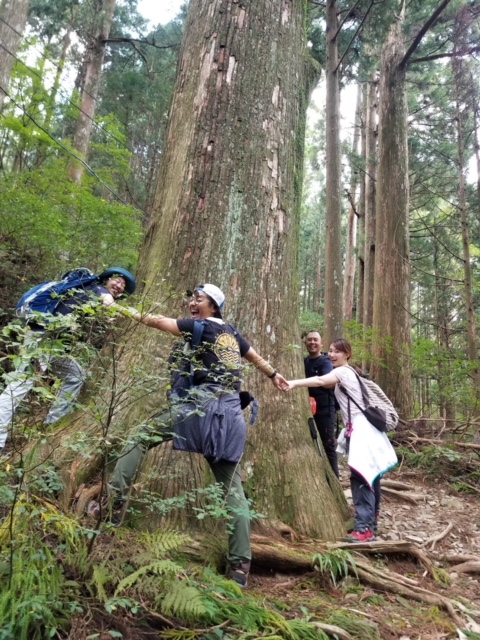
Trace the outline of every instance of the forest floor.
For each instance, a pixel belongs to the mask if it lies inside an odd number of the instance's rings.
[[[315,618],[330,617],[334,610],[343,612],[338,614],[340,627],[347,628],[342,617],[345,612],[377,624],[379,632],[371,636],[389,640],[428,640],[480,638],[480,627],[473,622],[469,630],[460,631],[449,617],[446,611],[391,593],[382,593],[351,578],[339,582],[337,586],[319,583],[314,571],[309,575],[261,574],[256,572],[254,565],[248,590],[269,602],[276,601],[279,607],[296,615],[307,613]],[[417,504],[407,503],[404,498],[384,494],[377,540],[411,542],[437,558],[447,555],[480,557],[480,501],[478,495],[457,492],[449,483],[448,479],[430,476],[425,469],[408,469],[390,473],[388,478],[410,484]],[[398,554],[373,556],[375,564],[417,581],[420,587],[439,593],[451,599],[474,604],[473,609],[480,610],[480,574],[457,573],[437,559],[435,565],[446,569],[451,577],[450,585],[442,587],[429,576],[422,565],[411,556]],[[342,482],[347,498],[351,503],[347,468],[342,468]],[[363,633],[353,632],[352,638],[369,638],[368,629]],[[426,542],[447,530],[447,534],[437,542]]]

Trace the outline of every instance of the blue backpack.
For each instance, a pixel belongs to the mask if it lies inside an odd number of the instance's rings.
[[[68,293],[70,298],[75,289],[84,289],[85,287],[98,281],[98,276],[92,273],[89,269],[83,268],[78,268],[64,274],[60,281],[48,281],[35,286],[27,291],[21,298],[16,306],[16,316],[22,318],[26,318],[33,313],[39,313],[55,315],[60,304],[64,301]]]

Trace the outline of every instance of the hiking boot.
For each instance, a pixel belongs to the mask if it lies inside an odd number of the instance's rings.
[[[232,580],[242,588],[246,588],[247,587],[250,568],[250,562],[241,563],[234,565],[230,565],[227,573],[227,577]]]
[[[362,531],[353,531],[343,539],[349,543],[360,543],[371,542],[375,540],[375,535],[373,531],[369,529]]]
[[[119,500],[112,500],[107,496],[98,501],[94,499],[88,503],[86,510],[87,516],[97,521],[101,518],[110,524],[117,527],[121,525],[123,521],[125,508],[124,510],[126,502]]]

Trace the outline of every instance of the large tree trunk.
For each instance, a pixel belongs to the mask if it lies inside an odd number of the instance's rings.
[[[325,324],[324,339],[327,345],[342,334],[342,286],[343,282],[342,265],[341,212],[341,157],[340,134],[340,93],[338,61],[338,42],[337,33],[338,29],[337,6],[336,0],[327,0],[326,11],[326,27],[327,51],[325,76],[326,74],[326,249],[325,260],[326,264],[325,281],[325,305],[324,320]]]
[[[29,0],[1,0],[0,7],[0,112],[2,109],[6,93],[1,89],[8,90],[11,73],[14,64],[18,46],[25,28],[29,4]]]
[[[375,338],[372,352],[376,359],[372,369],[374,377],[404,415],[409,413],[411,400],[410,349],[411,342],[409,308],[409,289],[410,285],[408,216],[409,198],[407,132],[407,108],[405,78],[405,70],[400,64],[405,54],[401,30],[401,20],[397,20],[392,27],[382,51],[380,76],[379,109],[378,168],[377,175],[375,273],[373,323]]]
[[[105,41],[109,35],[117,0],[97,0],[98,6],[98,12],[93,29],[93,33],[85,55],[85,72],[84,81],[81,91],[81,103],[73,141],[73,145],[79,156],[83,159],[87,158],[89,149],[97,98],[99,90],[102,69],[105,52]],[[80,183],[84,172],[84,167],[80,162],[73,160],[70,169],[70,176],[75,182]]]
[[[179,315],[179,305],[172,294],[206,281],[217,283],[227,295],[226,320],[233,322],[263,357],[288,376],[304,375],[300,352],[287,346],[300,341],[298,321],[298,243],[300,192],[302,182],[304,130],[308,84],[305,80],[304,3],[286,0],[279,5],[265,0],[248,0],[241,5],[233,0],[192,0],[189,7],[165,146],[151,220],[142,250],[139,277],[152,300],[170,300],[163,312]],[[341,533],[346,509],[340,485],[312,445],[307,424],[309,406],[307,393],[280,394],[261,373],[248,376],[248,386],[261,402],[260,420],[250,432],[244,460],[249,477],[246,487],[258,511],[266,515],[268,524],[276,525],[283,522],[302,532],[330,539]],[[145,470],[155,472],[148,486],[165,498],[202,485],[206,477],[200,456],[172,452],[167,445],[150,452]],[[141,327],[133,333],[124,356],[117,362],[117,371],[127,370],[135,363],[148,374],[158,375],[160,355],[164,355],[165,339],[159,331]],[[117,430],[137,424],[163,403],[163,393],[157,390],[117,419]],[[185,518],[192,522],[195,511],[186,512]]]

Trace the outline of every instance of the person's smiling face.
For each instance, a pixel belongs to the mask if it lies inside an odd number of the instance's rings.
[[[216,310],[215,305],[209,297],[204,292],[200,291],[195,291],[189,303],[189,307],[190,313],[193,318],[200,319],[205,319],[209,317],[214,317]]]
[[[126,283],[125,279],[121,276],[115,276],[108,279],[105,286],[114,298],[118,298],[120,296],[124,293],[126,287]]]
[[[349,357],[347,353],[338,349],[332,344],[331,344],[328,352],[328,356],[334,368],[337,367],[347,365]]]

